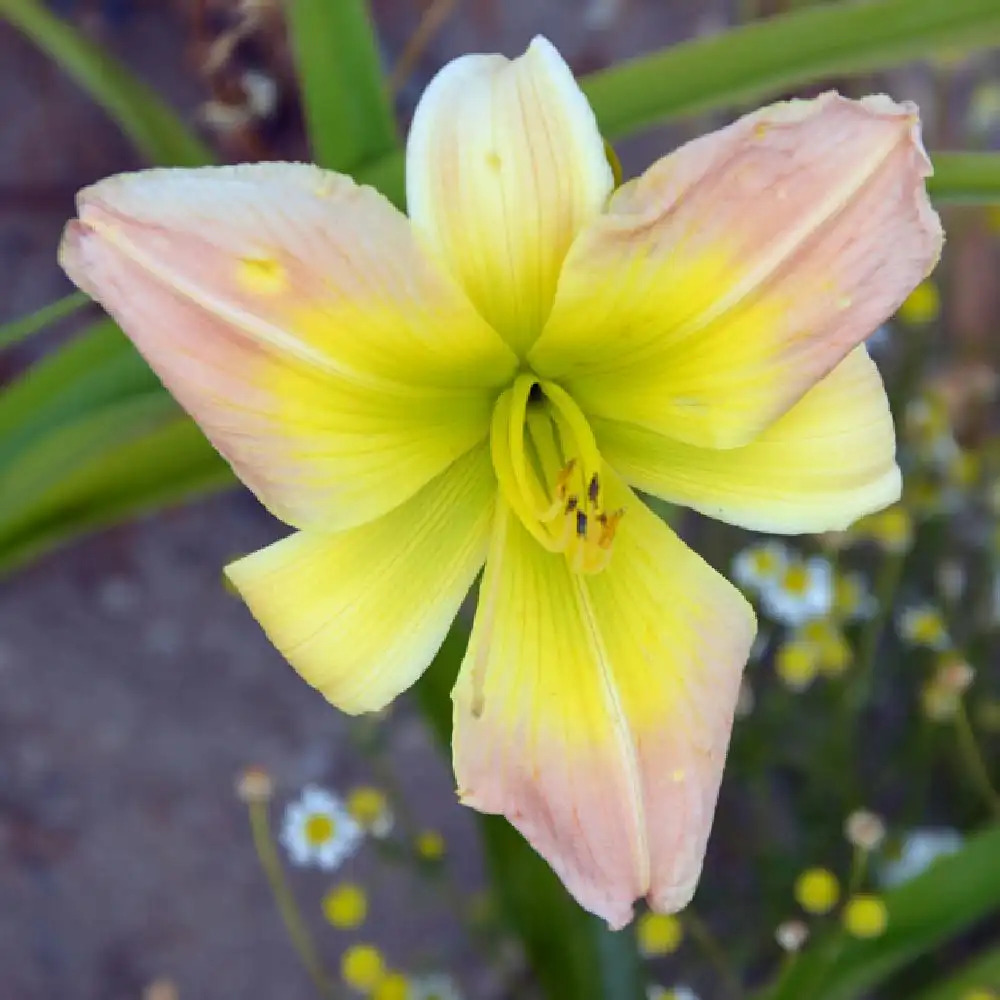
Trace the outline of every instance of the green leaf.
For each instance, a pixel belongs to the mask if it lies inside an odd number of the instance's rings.
[[[883,896],[889,912],[887,931],[874,940],[855,940],[837,931],[816,943],[791,964],[775,986],[760,995],[762,1000],[857,1000],[908,962],[972,926],[977,921],[1000,910],[1000,826],[990,828],[969,840],[960,853],[938,860],[925,873]]]
[[[480,816],[481,833],[493,886],[506,919],[516,931],[547,996],[555,1000],[642,1000],[645,996],[642,972],[630,932],[611,933],[601,921],[582,910],[571,898],[549,866],[502,817]],[[460,620],[454,625],[434,662],[415,688],[424,715],[443,747],[450,747],[452,708],[450,695],[468,640],[468,630]]]
[[[373,26],[364,0],[291,0],[287,10],[290,38],[296,60],[307,125],[314,158],[322,167],[348,172],[363,162],[381,157],[396,146],[395,124],[392,107],[382,77]]]
[[[935,174],[928,180],[928,187],[933,198],[940,203],[1000,203],[1000,153],[967,153],[940,152],[933,155]]]
[[[64,318],[80,310],[92,301],[83,292],[75,292],[45,306],[31,314],[5,324],[0,325],[0,350],[10,347]]]
[[[112,117],[141,153],[152,163],[167,166],[194,166],[212,162],[213,153],[184,124],[176,114],[157,94],[102,48],[86,38],[70,24],[56,17],[36,0],[0,0],[0,18],[5,18],[33,41]]]
[[[588,76],[582,82],[607,139],[616,139],[671,118],[756,102],[832,77],[873,71],[957,48],[989,48],[1000,42],[1000,5],[994,0],[860,0],[848,3],[824,4],[680,44],[655,54],[632,59]]]
[[[915,996],[910,1000],[964,1000],[973,990],[1000,987],[1000,947],[988,951],[969,962],[957,973],[951,977],[935,984]]]
[[[93,324],[61,350],[49,355],[0,393],[0,575],[72,537],[155,508],[232,484],[232,474],[190,419],[184,416],[160,385],[157,378],[110,319]]]
[[[234,481],[230,470],[195,426],[162,391],[156,390],[100,408],[78,419],[59,426],[34,441],[0,471],[0,574],[5,574],[72,537],[166,505],[231,485]]]
[[[59,350],[46,356],[0,393],[0,469],[5,468],[20,452],[49,433],[112,403],[157,391],[166,397],[156,377],[120,331],[110,319],[104,319],[90,326]]]

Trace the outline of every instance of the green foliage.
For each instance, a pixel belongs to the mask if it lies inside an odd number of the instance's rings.
[[[965,1000],[971,991],[978,989],[993,988],[1000,986],[1000,946],[989,950],[969,962],[956,974],[920,992],[912,1000]]]
[[[970,840],[960,853],[938,860],[928,871],[884,896],[890,916],[885,934],[872,940],[854,940],[839,931],[827,936],[792,963],[775,988],[763,994],[760,1000],[858,1000],[906,963],[1000,909],[1000,827],[992,827]]]
[[[349,172],[366,162],[382,157],[397,145],[393,113],[380,68],[377,44],[367,6],[362,0],[292,0],[288,5],[288,26],[297,64],[301,92],[315,161],[324,167]]]
[[[213,152],[193,134],[157,94],[102,48],[87,39],[70,25],[53,15],[37,0],[0,0],[0,17],[9,21],[33,41],[112,117],[141,153],[152,163],[165,166],[196,166],[214,161]]]
[[[10,347],[80,310],[90,303],[90,298],[81,292],[74,292],[28,315],[0,326],[0,350]]]
[[[72,537],[164,505],[233,483],[232,474],[193,424],[171,400],[143,360],[109,319],[94,324],[67,346],[42,360],[0,395],[0,576]]]
[[[927,185],[932,196],[938,202],[975,204],[990,203],[1000,204],[1000,153],[954,153],[936,153],[933,158],[935,172]]]
[[[989,47],[1000,42],[1000,6],[993,0],[866,0],[846,3],[829,3],[680,44],[662,51],[625,62],[590,76],[583,84],[607,139],[614,140],[672,118],[760,101],[829,77],[864,73],[952,49]]]

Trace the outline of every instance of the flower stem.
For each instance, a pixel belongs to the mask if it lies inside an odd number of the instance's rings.
[[[735,1000],[740,1000],[744,996],[742,983],[731,965],[723,948],[706,923],[693,912],[684,912],[682,919],[691,937],[699,946],[710,963],[715,969],[724,983],[728,994]]]
[[[390,94],[396,95],[403,87],[427,46],[456,8],[458,0],[433,0],[422,15],[417,27],[392,70],[387,85]]]
[[[851,866],[848,882],[847,893],[848,897],[852,896],[860,889],[865,877],[869,857],[869,853],[865,848],[855,846],[853,852]]]
[[[976,739],[964,702],[960,700],[955,716],[955,723],[958,751],[970,782],[977,790],[995,817],[1000,819],[1000,795],[993,786],[989,771],[980,751]]]
[[[877,610],[867,623],[859,641],[859,650],[854,682],[845,706],[853,714],[857,714],[870,699],[874,681],[875,663],[881,638],[892,611],[896,592],[901,579],[906,556],[905,552],[893,552],[888,554],[880,570],[876,584]]]
[[[253,801],[248,804],[249,818],[254,844],[258,858],[269,884],[283,922],[293,945],[320,996],[329,1000],[336,1000],[339,994],[331,982],[317,952],[313,941],[294,896],[288,884],[272,837],[267,802]]]

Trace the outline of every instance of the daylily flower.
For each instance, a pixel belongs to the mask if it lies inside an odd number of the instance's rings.
[[[774,105],[683,147],[616,191],[593,112],[551,44],[538,38],[520,59],[473,54],[444,67],[420,102],[406,148],[409,221],[375,191],[311,166],[286,164],[152,171],[110,178],[82,192],[61,251],[73,281],[102,302],[249,487],[295,534],[228,567],[228,575],[272,640],[304,678],[347,713],[378,710],[415,681],[433,658],[475,577],[486,563],[471,640],[455,690],[454,760],[460,798],[481,811],[504,814],[550,863],[582,905],[621,927],[643,895],[660,912],[685,906],[700,874],[754,618],[744,598],[643,505],[633,487],[759,532],[787,533],[835,530],[899,497],[893,430],[882,382],[861,344],[935,264],[943,236],[923,188],[930,166],[920,144],[916,109],[876,96],[856,103],[835,95]]]

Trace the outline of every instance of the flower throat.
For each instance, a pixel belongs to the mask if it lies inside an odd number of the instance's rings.
[[[494,410],[491,427],[491,453],[502,495],[528,531],[550,552],[563,553],[574,572],[593,574],[602,571],[609,563],[617,526],[625,511],[605,509],[604,467],[588,421],[568,393],[555,383],[539,380],[530,374],[521,373],[499,399]]]

